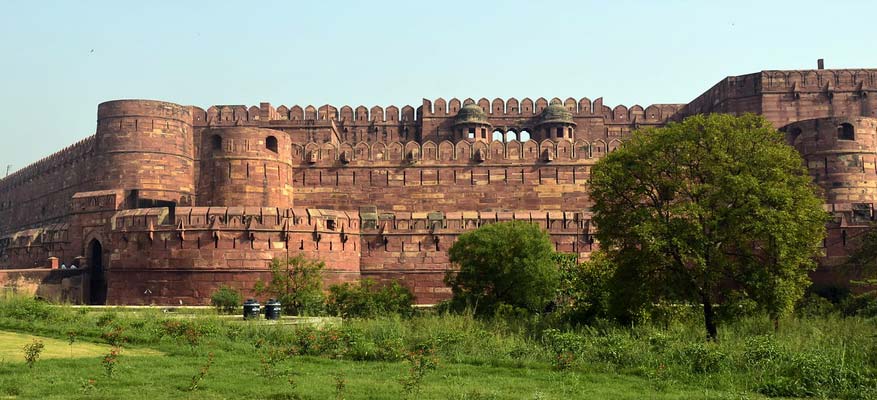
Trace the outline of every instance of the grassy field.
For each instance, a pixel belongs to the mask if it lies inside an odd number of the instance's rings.
[[[181,318],[156,310],[91,310],[51,306],[25,299],[0,301],[0,398],[17,399],[299,399],[401,399],[759,399],[767,397],[869,399],[877,394],[874,377],[877,370],[877,323],[873,319],[826,317],[783,320],[781,332],[774,333],[770,321],[754,317],[733,325],[723,325],[718,343],[704,343],[700,325],[693,320],[664,326],[594,327],[572,330],[549,329],[534,321],[481,321],[468,316],[423,314],[410,319],[389,318],[347,321],[318,328],[242,323],[202,312]],[[26,366],[22,347],[34,339],[28,335],[37,335],[46,346],[42,356],[31,369]],[[122,348],[108,375],[105,357],[111,349],[110,342]],[[70,355],[67,337],[75,332],[74,356]]]
[[[79,342],[74,339],[73,344],[68,340],[62,340],[17,333],[0,331],[0,363],[11,361],[23,361],[23,347],[37,340],[45,345],[45,349],[41,352],[40,359],[99,357],[111,351],[111,346],[104,344],[99,344],[87,342]],[[161,352],[146,348],[135,348],[133,349],[125,349],[125,356],[132,356],[161,355]]]

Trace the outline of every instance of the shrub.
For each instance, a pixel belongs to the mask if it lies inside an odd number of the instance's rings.
[[[544,311],[546,306],[554,299],[559,283],[559,272],[552,258],[554,251],[547,234],[537,225],[521,221],[488,224],[473,231],[462,234],[449,250],[450,261],[459,266],[459,271],[449,271],[444,281],[451,287],[457,310],[470,306],[476,314],[491,315],[500,304],[506,304],[536,313]]]
[[[727,359],[727,355],[719,350],[714,344],[695,343],[689,346],[684,350],[684,354],[687,358],[692,372],[698,374],[712,373],[719,372],[724,369]]]
[[[29,368],[32,368],[39,359],[42,352],[45,346],[44,346],[43,342],[37,339],[33,339],[32,343],[28,344],[24,346],[24,355],[26,363]]]
[[[322,272],[325,267],[325,263],[319,260],[311,260],[300,254],[285,260],[273,259],[270,265],[271,273],[271,281],[267,283],[257,282],[254,289],[258,294],[267,294],[271,295],[281,302],[285,314],[292,315],[320,315],[323,311]]]
[[[235,313],[242,302],[242,297],[239,291],[223,285],[218,288],[211,296],[211,305],[215,307],[218,312],[222,313],[231,314]]]
[[[877,291],[871,291],[848,297],[841,305],[844,314],[849,316],[873,317],[877,316]]]
[[[797,304],[795,310],[795,314],[800,317],[807,317],[809,318],[825,316],[837,312],[837,307],[830,300],[812,292],[805,295]]]
[[[390,284],[379,285],[368,278],[358,283],[346,283],[339,285],[334,285],[330,287],[326,305],[328,313],[346,318],[372,318],[382,315],[395,314],[405,316],[411,316],[413,312],[412,306],[414,295],[409,289],[394,281]]]
[[[36,321],[49,319],[53,314],[53,310],[51,306],[45,302],[33,298],[21,296],[12,296],[0,302],[0,316],[21,320],[30,321]]]

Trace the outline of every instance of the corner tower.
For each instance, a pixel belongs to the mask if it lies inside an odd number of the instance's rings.
[[[191,108],[171,103],[147,100],[117,100],[99,104],[95,148],[98,155],[94,184],[95,190],[124,189],[126,194],[126,207],[132,208],[156,205],[191,204],[194,193],[194,165]]]

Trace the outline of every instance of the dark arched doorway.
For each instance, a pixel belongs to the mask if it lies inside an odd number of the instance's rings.
[[[89,304],[98,304],[106,304],[107,286],[103,261],[103,252],[101,243],[94,238],[88,245],[88,262],[90,281],[90,285]]]

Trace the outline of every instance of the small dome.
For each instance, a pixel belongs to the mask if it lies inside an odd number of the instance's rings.
[[[572,113],[564,107],[560,101],[555,99],[551,101],[548,107],[545,108],[541,114],[540,120],[539,124],[555,123],[559,123],[575,125],[572,117]]]
[[[456,116],[454,125],[469,124],[488,124],[487,116],[481,107],[476,104],[469,104],[462,107]]]

